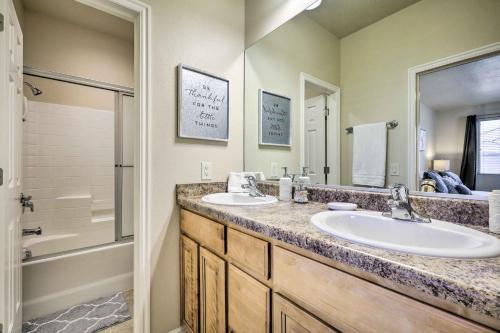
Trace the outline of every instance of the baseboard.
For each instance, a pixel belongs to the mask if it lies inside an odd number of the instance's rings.
[[[183,326],[181,326],[177,328],[168,332],[169,333],[185,333],[186,331],[185,327]]]

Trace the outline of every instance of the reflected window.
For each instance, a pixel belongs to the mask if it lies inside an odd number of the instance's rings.
[[[479,174],[500,174],[500,115],[490,116],[490,117],[478,120],[478,165]]]

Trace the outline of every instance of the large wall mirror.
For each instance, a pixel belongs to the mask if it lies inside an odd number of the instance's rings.
[[[361,186],[381,189],[395,183],[407,184],[412,190],[434,191],[438,193],[484,197],[493,189],[500,189],[500,0],[323,0],[317,2],[252,45],[245,51],[245,171],[264,172],[266,179],[279,179],[285,166],[293,174],[300,174],[305,166],[313,184]],[[277,97],[270,100],[265,93]]]

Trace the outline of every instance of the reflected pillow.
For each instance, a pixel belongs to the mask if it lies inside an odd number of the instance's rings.
[[[468,195],[472,195],[472,191],[466,186],[463,184],[457,184],[455,188],[458,192],[460,194]]]
[[[446,176],[444,177],[442,177],[442,179],[446,186],[448,190],[448,193],[453,194],[459,194],[458,190],[456,188],[457,185],[459,185],[453,178]]]
[[[441,193],[449,193],[448,189],[442,178],[437,172],[433,171],[427,171],[425,172],[424,173],[424,179],[431,179],[435,181],[436,183],[436,192]]]
[[[443,176],[449,177],[453,179],[457,184],[463,184],[463,183],[459,176],[456,174],[450,171],[446,171],[444,172],[440,172],[440,175]]]

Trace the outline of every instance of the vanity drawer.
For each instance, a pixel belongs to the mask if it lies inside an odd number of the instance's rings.
[[[269,279],[269,250],[270,246],[268,242],[262,240],[230,228],[227,228],[227,254],[231,259],[265,279]]]
[[[300,304],[334,327],[344,332],[494,332],[466,320],[417,301],[323,264],[276,246],[273,249],[273,270],[274,292],[279,292]]]
[[[193,239],[203,246],[212,250],[222,256],[224,254],[225,230],[225,225],[218,223],[206,218],[183,209],[182,208],[180,214],[181,226],[181,231],[188,235]]]

